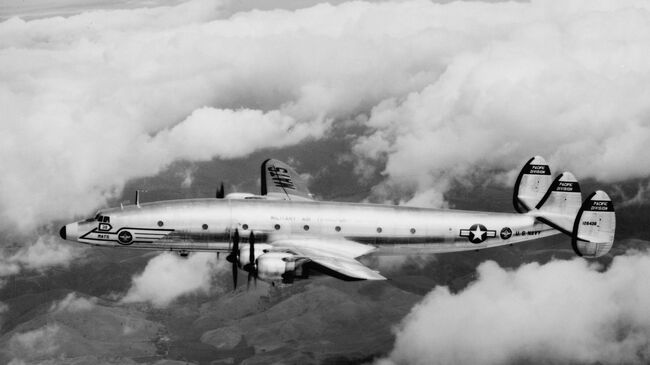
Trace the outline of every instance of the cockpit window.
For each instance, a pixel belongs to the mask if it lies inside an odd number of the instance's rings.
[[[97,214],[94,218],[90,218],[85,221],[87,222],[96,221],[102,223],[110,223],[110,217],[108,216],[104,216],[100,214]]]
[[[90,222],[97,221],[101,222],[102,221],[101,218],[102,217],[100,213],[98,213],[93,217],[91,217],[84,220],[85,223]]]

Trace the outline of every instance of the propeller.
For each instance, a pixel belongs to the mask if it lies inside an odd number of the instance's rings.
[[[239,235],[238,230],[236,228],[232,238],[233,240],[233,244],[231,252],[227,257],[226,260],[232,263],[232,269],[233,283],[234,287],[233,290],[235,290],[237,286],[237,280],[239,260],[239,256],[240,252],[239,247]]]
[[[223,199],[225,196],[225,192],[223,182],[221,182],[219,187],[216,192],[216,198],[219,199]]]
[[[253,278],[256,286],[257,278],[257,270],[255,262],[255,237],[253,232],[251,232],[249,240],[249,263],[248,272],[247,289],[250,285],[251,278]]]

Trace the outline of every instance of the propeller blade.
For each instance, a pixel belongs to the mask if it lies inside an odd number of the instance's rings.
[[[249,248],[250,246],[249,254],[249,262],[250,264],[254,264],[255,256],[254,248],[255,246],[255,237],[253,232],[251,232],[249,240]]]
[[[247,290],[250,286],[250,282],[252,277],[256,280],[256,276],[255,253],[255,237],[253,232],[250,233],[249,242],[249,270],[247,284]]]
[[[221,182],[220,187],[217,189],[216,194],[216,198],[219,199],[223,199],[225,196],[225,192],[223,182]]]
[[[238,267],[239,263],[239,234],[236,228],[233,237],[233,245],[232,250],[230,254],[226,260],[230,261],[232,264],[233,286],[234,284],[233,290],[235,290],[237,286]]]
[[[238,269],[235,263],[233,261],[232,267],[233,285],[233,291],[236,290],[237,286],[237,283]]]
[[[233,237],[233,252],[236,253],[237,257],[239,254],[239,242],[240,238],[239,236],[238,229],[235,229],[235,231]]]

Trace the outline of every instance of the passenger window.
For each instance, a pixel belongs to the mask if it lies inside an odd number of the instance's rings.
[[[103,222],[106,223],[110,223],[110,217],[108,216],[104,216],[103,218]]]

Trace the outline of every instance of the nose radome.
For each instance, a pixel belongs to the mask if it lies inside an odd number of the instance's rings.
[[[75,222],[76,223],[71,223],[66,225],[60,229],[59,233],[61,237],[62,238],[66,240],[75,241],[78,239],[79,233],[79,224]]]

